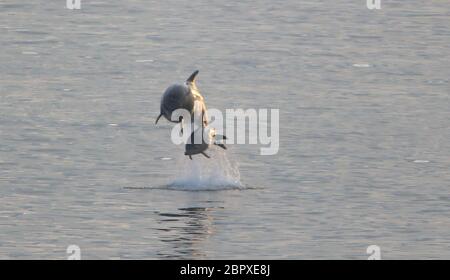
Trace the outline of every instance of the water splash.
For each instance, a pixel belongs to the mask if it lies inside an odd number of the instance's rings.
[[[229,149],[226,151],[213,145],[207,152],[211,156],[210,160],[202,155],[195,155],[191,161],[187,156],[183,156],[177,161],[176,168],[177,171],[176,178],[167,186],[172,189],[187,190],[212,190],[239,189],[244,187],[240,180],[240,175],[237,162],[232,159]]]

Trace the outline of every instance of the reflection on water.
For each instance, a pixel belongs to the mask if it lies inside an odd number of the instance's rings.
[[[213,218],[210,212],[217,210],[213,208],[195,207],[190,207],[188,208],[181,208],[175,213],[159,213],[158,228],[156,229],[162,232],[159,236],[160,241],[169,245],[170,249],[157,253],[158,257],[169,258],[184,258],[189,259],[196,258],[204,258],[208,256],[201,248],[201,243],[214,234]]]

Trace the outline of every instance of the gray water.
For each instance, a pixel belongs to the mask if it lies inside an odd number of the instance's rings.
[[[368,10],[365,1],[213,1],[82,0],[82,10],[66,10],[64,1],[1,1],[0,8],[0,259],[67,258],[66,247],[73,244],[80,247],[82,259],[192,258],[367,259],[366,248],[370,245],[380,246],[382,259],[425,259],[450,258],[450,168],[449,119],[450,5],[448,1],[382,1],[382,10]],[[164,120],[155,126],[161,94],[173,82],[183,82],[194,69],[200,69],[198,85],[211,108],[280,108],[280,151],[275,156],[259,156],[259,145],[233,145],[227,152],[229,159],[239,164],[242,188],[217,190],[174,189],[166,187],[176,176],[184,148],[170,143],[171,124]]]

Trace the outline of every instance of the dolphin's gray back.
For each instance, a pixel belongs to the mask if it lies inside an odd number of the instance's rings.
[[[176,84],[169,87],[164,93],[161,102],[161,114],[163,114],[165,118],[172,122],[171,118],[172,112],[178,109],[185,109],[192,113],[194,105],[194,97],[190,94],[190,90],[187,86],[183,85]]]

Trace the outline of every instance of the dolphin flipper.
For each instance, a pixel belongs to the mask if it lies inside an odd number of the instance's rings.
[[[218,146],[226,150],[228,148],[222,143],[220,142],[228,139],[227,138],[225,135],[216,134],[218,135],[215,136],[216,140],[213,144]]]
[[[227,148],[224,144],[218,143],[214,143],[214,145],[216,145],[226,150]]]
[[[155,122],[155,124],[157,124],[159,120],[163,115],[161,112],[160,114],[157,118]]]
[[[204,152],[201,153],[206,157],[209,158],[211,157]]]

